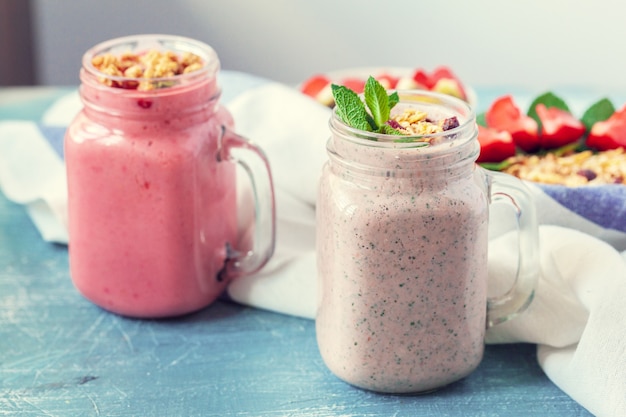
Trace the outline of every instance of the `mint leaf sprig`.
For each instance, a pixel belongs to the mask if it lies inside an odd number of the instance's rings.
[[[616,110],[612,102],[607,98],[603,98],[591,105],[584,113],[581,120],[587,129],[587,131],[590,131],[592,127],[596,122],[603,121],[607,120]]]
[[[404,134],[388,124],[392,108],[399,102],[399,97],[396,91],[388,95],[385,89],[374,77],[370,76],[365,84],[364,93],[364,101],[353,91],[346,87],[333,84],[331,86],[337,109],[337,113],[343,122],[356,129],[375,133],[399,135]]]

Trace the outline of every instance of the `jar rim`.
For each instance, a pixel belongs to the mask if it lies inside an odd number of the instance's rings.
[[[220,68],[219,57],[212,47],[201,41],[183,36],[160,34],[144,34],[142,35],[133,35],[115,38],[97,44],[86,51],[82,58],[82,67],[84,71],[94,77],[121,83],[139,80],[136,78],[107,74],[98,70],[92,63],[92,59],[97,56],[108,52],[119,53],[148,50],[154,48],[165,51],[182,52],[191,52],[201,57],[205,63],[202,68],[188,73],[171,76],[150,78],[150,83],[171,83],[178,84],[209,76],[215,77]]]
[[[403,149],[418,148],[433,148],[442,143],[448,143],[458,138],[463,131],[476,126],[476,115],[472,107],[466,102],[460,99],[446,94],[418,89],[414,90],[389,90],[388,93],[398,92],[400,99],[398,104],[407,107],[414,105],[423,106],[430,106],[454,110],[454,114],[459,120],[459,126],[442,132],[419,135],[397,135],[371,132],[358,129],[348,125],[339,117],[337,106],[333,110],[329,123],[331,130],[341,133],[343,137],[364,146],[383,148]],[[359,96],[363,100],[363,93]],[[399,142],[398,138],[403,138]]]

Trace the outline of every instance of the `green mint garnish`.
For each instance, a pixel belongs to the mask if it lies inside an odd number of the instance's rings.
[[[361,130],[377,133],[401,135],[402,133],[386,124],[390,117],[391,109],[400,101],[397,92],[388,95],[385,89],[374,77],[370,76],[366,82],[364,92],[365,104],[355,92],[343,86],[332,84],[331,87],[337,108],[337,113],[343,122],[352,127]]]
[[[550,152],[556,156],[559,157],[565,155],[566,155],[572,152],[576,152],[581,150],[581,144],[579,141],[575,141],[575,142],[565,145]]]
[[[350,126],[360,130],[372,131],[372,127],[368,120],[370,117],[367,112],[364,104],[355,92],[343,86],[332,84],[331,87],[337,108],[337,112],[342,121]]]
[[[603,98],[588,108],[583,115],[581,120],[587,129],[590,130],[593,125],[597,122],[606,120],[615,112],[615,108],[611,101],[607,98]]]
[[[392,135],[406,136],[404,133],[394,128],[388,124],[383,124],[378,131],[378,133],[380,133]],[[416,137],[415,139],[414,135],[411,139],[411,141],[415,141]]]
[[[365,101],[377,126],[381,126],[386,123],[390,115],[389,97],[384,87],[372,77],[370,75],[365,85],[364,91]]]
[[[388,96],[389,104],[389,109],[391,110],[399,101],[399,97],[397,93],[398,92],[394,92]]]
[[[487,127],[486,118],[486,112],[484,112],[482,113],[477,115],[476,118],[476,123],[480,126]]]
[[[535,98],[535,99],[531,104],[528,111],[528,115],[532,117],[532,114],[535,110],[536,105],[540,103],[544,104],[547,108],[555,107],[569,112],[570,110],[568,106],[563,99],[551,92],[547,92]]]
[[[541,103],[545,105],[548,109],[549,108],[555,107],[569,112],[570,110],[565,101],[551,92],[547,92],[537,97],[531,104],[527,113],[527,115],[534,119],[537,123],[540,130],[542,125],[541,121],[536,111],[536,106]]]
[[[478,164],[481,166],[486,169],[493,171],[502,171],[510,166],[513,163],[507,160],[503,160],[505,161],[497,162],[485,162]]]

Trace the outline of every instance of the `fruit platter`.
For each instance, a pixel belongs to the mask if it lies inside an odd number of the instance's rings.
[[[430,71],[420,68],[413,69],[393,67],[379,68],[375,67],[369,68],[355,68],[314,75],[305,80],[299,87],[301,92],[315,99],[326,106],[333,107],[335,103],[330,85],[334,84],[344,86],[359,94],[363,93],[366,81],[369,76],[373,77],[384,87],[389,90],[405,90],[422,89],[451,95],[464,100],[472,105],[476,105],[476,94],[470,87],[466,86],[456,74],[449,68],[445,66],[440,66]]]

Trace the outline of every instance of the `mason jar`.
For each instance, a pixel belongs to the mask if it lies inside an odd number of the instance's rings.
[[[84,107],[68,128],[65,139],[65,160],[67,168],[70,272],[74,285],[85,297],[106,310],[133,317],[163,317],[180,315],[206,307],[218,297],[233,278],[258,271],[273,253],[275,223],[274,194],[269,164],[261,149],[233,132],[233,118],[219,102],[220,90],[217,80],[220,64],[215,51],[204,43],[183,37],[164,35],[140,35],[116,39],[99,44],[85,53],[80,72],[80,95]],[[195,56],[201,61],[195,70],[182,74],[137,78],[93,65],[112,56],[136,57],[151,53],[169,54],[173,57]],[[238,223],[237,166],[242,166],[251,178],[255,207],[254,242],[247,246],[240,241],[242,227]]]
[[[475,114],[465,102],[445,95],[421,91],[399,91],[400,101],[393,111],[413,107],[425,112],[433,121],[456,117],[460,126],[442,132],[413,137],[403,137],[361,131],[346,125],[334,110],[329,124],[331,135],[327,143],[328,161],[323,169],[317,204],[317,247],[319,294],[316,327],[318,346],[324,361],[332,372],[349,383],[368,390],[391,393],[419,393],[436,389],[463,378],[478,366],[483,356],[486,327],[506,321],[525,309],[531,300],[538,275],[537,230],[534,207],[522,182],[511,176],[486,171],[475,164],[479,151]],[[514,287],[503,296],[488,299],[488,231],[490,202],[498,200],[513,208],[519,231],[520,249],[520,271]]]

